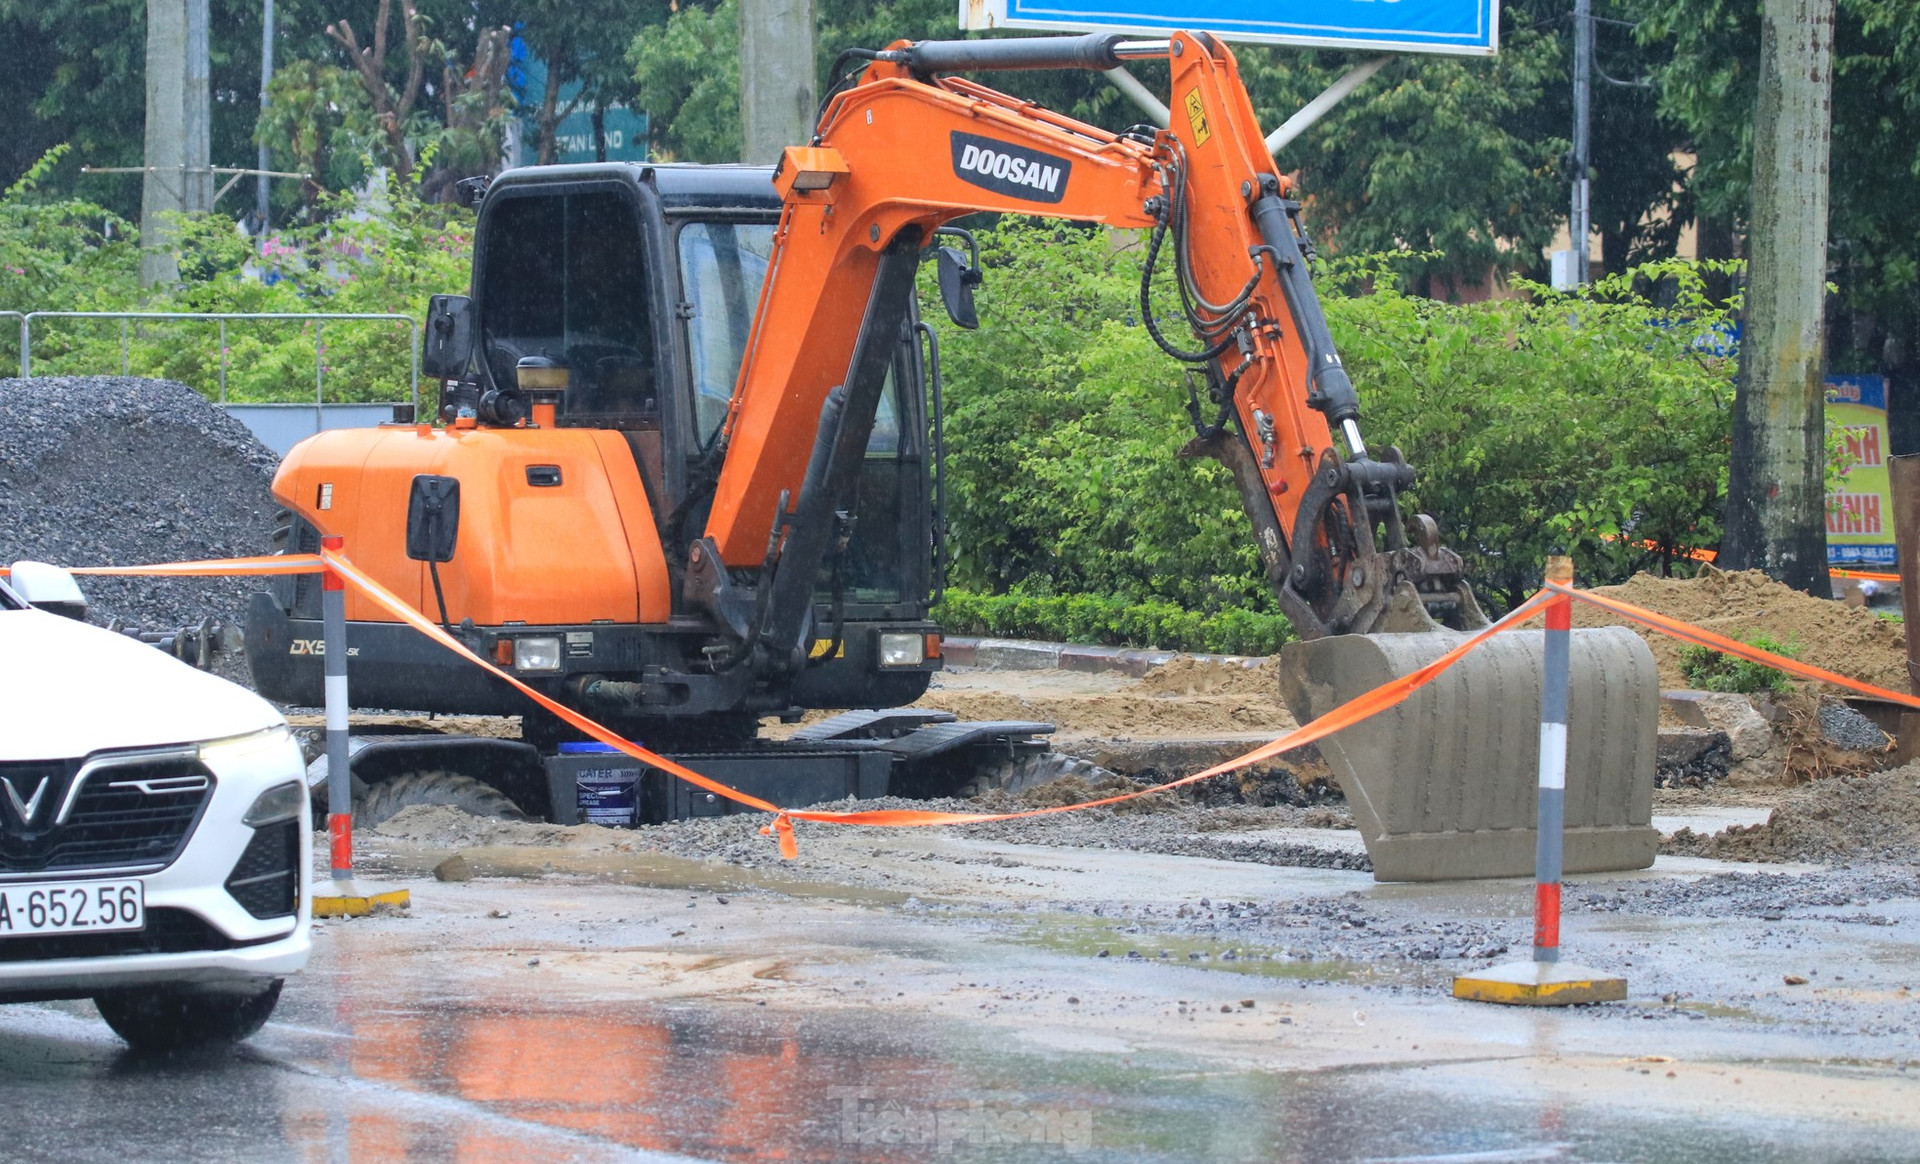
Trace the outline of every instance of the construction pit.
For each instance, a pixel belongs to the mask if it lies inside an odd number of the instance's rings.
[[[790,861],[747,814],[624,830],[485,819],[444,807],[415,807],[356,835],[357,872],[374,883],[411,890],[411,910],[317,924],[314,964],[288,987],[278,1018],[237,1057],[158,1076],[125,1060],[69,1002],[0,1009],[0,1081],[27,1101],[82,1083],[126,1118],[100,1159],[159,1156],[188,1137],[235,1159],[321,1155],[579,1160],[654,1158],[932,1159],[1911,1159],[1920,1123],[1920,776],[1828,691],[1753,698],[1685,692],[1676,652],[1654,643],[1666,695],[1654,823],[1664,836],[1652,869],[1568,879],[1561,943],[1567,957],[1627,978],[1627,1001],[1546,1012],[1453,1000],[1452,977],[1530,955],[1533,889],[1526,879],[1417,884],[1377,883],[1336,782],[1312,749],[1125,805],[966,826],[878,828],[801,823]],[[1054,722],[1057,747],[1111,772],[966,801],[862,803],[994,812],[1072,803],[1165,781],[1246,751],[1292,727],[1269,662],[981,643],[955,650],[922,705],[964,717]],[[1792,641],[1803,660],[1901,689],[1905,646],[1898,621],[1791,592],[1757,576],[1709,574],[1694,580],[1634,579],[1615,594],[1712,629]],[[17,459],[6,496],[42,507],[41,520],[0,525],[0,559],[135,562],[260,550],[230,538],[171,549],[156,521],[196,529],[195,506],[242,504],[252,487],[229,460],[202,458],[238,483],[196,498],[187,457],[173,497],[147,479],[137,545],[103,545],[99,527],[60,514],[67,492]],[[163,604],[121,582],[97,615],[192,608],[197,583],[167,582]],[[209,1130],[203,1113],[232,1093],[259,1112]],[[512,735],[512,720],[441,720],[438,727]],[[316,878],[326,877],[326,836],[315,834]],[[361,721],[422,725],[405,713]]]

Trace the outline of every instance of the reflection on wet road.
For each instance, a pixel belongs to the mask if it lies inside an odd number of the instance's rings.
[[[532,1161],[656,1158],[656,1152],[726,1160],[858,1161],[959,1160],[1715,1160],[1896,1158],[1821,1129],[1712,1118],[1664,1119],[1522,1096],[1466,1096],[1418,1068],[1309,1073],[1222,1071],[1172,1057],[1029,1053],[994,1045],[993,1037],[929,1019],[878,1029],[857,1011],[790,1013],[745,1002],[552,1005],[480,1000],[391,1002],[375,990],[330,998],[310,988],[251,1048],[176,1063],[127,1055],[83,1008],[21,1007],[0,1011],[0,1094],[8,1095],[7,1159],[58,1160]]]
[[[0,1007],[0,1161],[436,1162],[703,1159],[890,1164],[897,1161],[1868,1160],[1920,1158],[1908,1041],[1898,1034],[1836,1038],[1746,1016],[1701,1017],[1645,1005],[1546,1016],[1455,1004],[1430,985],[1219,972],[1185,959],[1104,959],[1081,946],[1088,919],[1013,912],[984,919],[749,891],[725,896],[560,880],[417,887],[415,915],[326,926],[309,971],[290,983],[272,1024],[244,1048],[174,1061],[130,1056],[84,1003]]]

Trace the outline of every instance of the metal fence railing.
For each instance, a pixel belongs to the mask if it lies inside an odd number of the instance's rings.
[[[25,378],[32,376],[32,330],[35,321],[57,319],[117,319],[121,321],[122,374],[128,374],[130,363],[130,324],[135,321],[194,321],[218,323],[219,350],[218,395],[220,404],[226,404],[228,363],[227,324],[233,321],[314,322],[315,351],[315,409],[324,407],[325,362],[323,336],[325,323],[351,321],[405,323],[409,332],[411,400],[417,411],[419,400],[421,337],[419,321],[408,315],[395,313],[272,313],[108,312],[42,311],[32,312],[0,311],[0,316],[19,320],[19,376]]]

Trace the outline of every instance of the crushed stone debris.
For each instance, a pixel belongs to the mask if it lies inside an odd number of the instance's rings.
[[[1330,832],[1325,847],[1294,836],[1284,840],[1257,835],[1271,829],[1350,830],[1352,817],[1341,807],[1240,806],[1208,808],[1158,794],[1122,804],[1076,812],[952,827],[955,835],[1006,843],[1130,850],[1264,864],[1368,871],[1367,857]],[[493,846],[526,846],[645,852],[752,867],[780,862],[774,846],[758,832],[768,818],[755,812],[693,819],[631,829],[543,824],[477,817],[448,806],[409,806],[367,832],[372,836],[444,850]],[[1068,777],[1014,796],[998,791],[971,800],[886,798],[836,801],[814,807],[825,810],[864,811],[896,809],[995,813],[1077,803],[1142,786],[1113,776],[1094,782]],[[848,860],[832,847],[805,843],[809,835],[888,842],[921,829],[846,828],[796,821],[804,839],[794,868],[827,870]],[[846,875],[858,878],[857,864],[846,864]]]
[[[1889,741],[1887,735],[1866,716],[1846,705],[1834,702],[1823,702],[1818,713],[1823,736],[1827,743],[1844,750],[1861,751],[1885,749]]]
[[[1891,862],[1920,863],[1920,762],[1887,771],[1825,780],[1788,793],[1763,824],[1733,827],[1708,837],[1683,828],[1663,842],[1662,852],[1737,861],[1780,862]]]
[[[111,375],[0,379],[0,564],[28,558],[67,566],[139,564],[259,554],[268,551],[274,503],[268,490],[278,460],[245,426],[183,383]],[[103,625],[116,618],[126,627],[157,630],[195,623],[206,617],[235,622],[260,581],[246,578],[177,579],[88,577],[79,580],[90,604],[89,620]]]

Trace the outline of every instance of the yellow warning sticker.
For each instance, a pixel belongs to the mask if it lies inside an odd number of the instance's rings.
[[[1184,97],[1184,106],[1190,122],[1195,144],[1204,145],[1210,138],[1210,130],[1199,88],[1197,86]]]
[[[809,650],[809,657],[816,659],[825,657],[829,649],[834,648],[835,644],[832,639],[816,639]],[[833,658],[845,658],[845,645],[843,640],[833,652]]]

